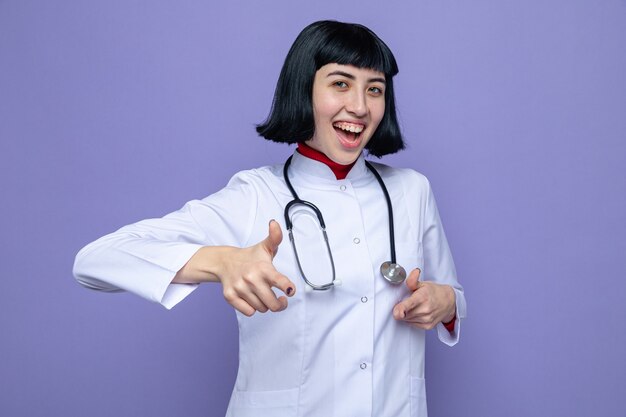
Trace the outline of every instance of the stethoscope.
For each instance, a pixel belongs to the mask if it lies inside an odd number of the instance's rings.
[[[327,290],[336,285],[341,285],[341,281],[336,278],[335,266],[326,231],[326,226],[321,211],[312,203],[299,198],[288,177],[288,169],[293,158],[290,156],[285,163],[283,171],[284,180],[294,199],[285,206],[284,213],[286,226],[299,270],[304,280],[309,287],[314,290]],[[307,207],[313,211],[317,217],[330,259],[332,274],[332,278],[331,282],[324,284],[313,284],[305,275],[299,258],[292,230],[293,226],[292,222],[289,216],[290,210],[294,207],[299,205]],[[381,275],[389,282],[393,284],[401,284],[406,278],[406,272],[404,268],[396,263],[396,259],[393,216],[391,201],[388,191],[380,175],[376,170],[369,162],[365,161],[365,165],[370,170],[377,180],[384,194],[388,210],[390,244],[391,260],[383,262],[380,267]]]

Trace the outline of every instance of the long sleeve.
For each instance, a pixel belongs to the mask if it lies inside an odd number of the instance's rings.
[[[443,284],[450,285],[454,290],[456,297],[456,319],[453,332],[449,332],[442,323],[437,324],[438,337],[444,343],[451,346],[458,342],[460,334],[460,328],[462,319],[466,317],[466,302],[463,287],[459,284],[454,263],[432,191],[429,183],[428,190],[424,220],[425,220],[424,230],[422,241],[424,252],[425,267],[424,270],[424,280],[428,280]]]
[[[89,244],[77,254],[74,266],[74,274],[78,282],[89,288],[104,291],[129,291],[149,300],[159,303],[170,309],[193,291],[198,285],[170,283],[175,275],[195,253],[201,247],[207,245],[221,245],[244,246],[255,217],[257,198],[255,188],[236,175],[224,189],[202,200],[190,201],[182,208],[161,218],[144,220],[124,227]]]

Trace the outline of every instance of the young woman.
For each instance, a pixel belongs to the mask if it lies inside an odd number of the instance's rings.
[[[282,68],[269,118],[256,128],[261,137],[278,142],[297,143],[297,149],[286,163],[237,173],[224,189],[162,218],[146,220],[125,227],[84,247],[77,256],[74,273],[81,285],[104,291],[126,290],[171,308],[187,296],[202,282],[221,282],[226,300],[236,309],[240,328],[240,367],[228,410],[228,416],[426,416],[424,376],[425,330],[437,327],[439,338],[450,346],[458,341],[460,321],[465,315],[465,302],[428,180],[416,171],[366,162],[362,151],[378,157],[404,149],[395,113],[393,77],[398,71],[393,53],[373,32],[361,25],[321,20],[306,27],[295,40]],[[283,231],[289,230],[290,238],[283,240]]]

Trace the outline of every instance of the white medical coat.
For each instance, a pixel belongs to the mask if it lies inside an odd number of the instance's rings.
[[[274,261],[276,269],[290,278],[298,288],[285,311],[247,317],[238,313],[240,344],[239,370],[227,413],[231,417],[271,416],[376,417],[427,416],[424,374],[425,332],[393,318],[392,309],[397,302],[410,295],[405,285],[393,285],[381,278],[379,265],[390,258],[388,214],[383,192],[361,156],[344,180],[337,180],[327,165],[295,153],[288,173],[298,196],[318,206],[323,214],[338,278],[343,283],[327,291],[306,291],[286,233]],[[202,200],[190,201],[183,208],[160,219],[151,219],[127,226],[86,246],[77,255],[74,272],[79,282],[88,287],[106,291],[127,290],[171,308],[195,289],[195,285],[171,284],[174,275],[202,245],[228,245],[244,247],[256,244],[267,236],[269,219],[277,220],[285,232],[283,209],[292,197],[284,182],[281,165],[239,172],[224,189]],[[374,164],[384,180],[393,203],[397,261],[409,271],[416,267],[422,270],[421,279],[451,285],[456,292],[457,314],[455,329],[451,334],[440,323],[437,329],[440,340],[451,346],[458,341],[461,319],[465,317],[465,302],[429,183],[423,175],[408,169],[395,169],[379,164]],[[297,208],[291,213],[296,241],[304,272],[311,281],[322,284],[331,281],[331,270],[316,218],[310,211]]]

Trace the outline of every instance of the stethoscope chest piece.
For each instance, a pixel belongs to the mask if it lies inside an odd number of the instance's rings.
[[[382,263],[380,269],[382,276],[388,281],[393,284],[399,284],[403,282],[406,278],[406,273],[405,269],[401,266],[397,264],[390,261],[385,261],[387,262]]]

